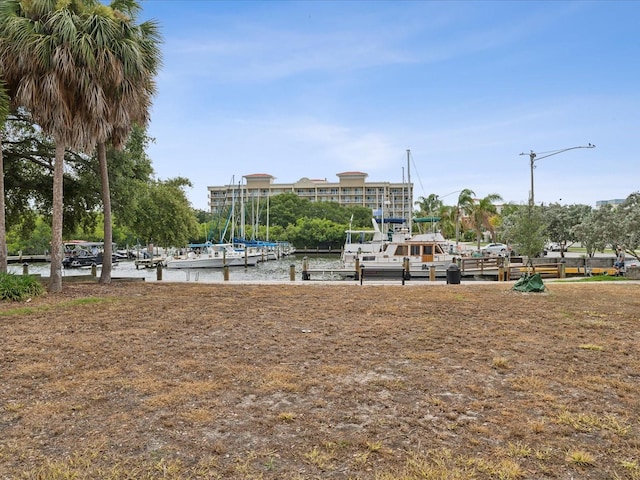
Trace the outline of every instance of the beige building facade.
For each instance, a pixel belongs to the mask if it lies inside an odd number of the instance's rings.
[[[355,205],[370,208],[375,216],[383,216],[387,218],[410,218],[413,198],[413,183],[370,182],[366,181],[368,174],[363,172],[344,172],[337,174],[338,182],[329,182],[325,179],[311,179],[304,177],[294,183],[287,184],[281,183],[275,183],[275,177],[268,174],[254,174],[242,176],[244,181],[237,185],[215,186],[208,187],[210,211],[214,214],[221,213],[232,204],[234,200],[245,199],[265,199],[271,196],[286,193],[294,193],[298,196],[314,202],[335,202],[344,206]]]

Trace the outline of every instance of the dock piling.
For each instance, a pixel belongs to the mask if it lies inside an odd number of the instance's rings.
[[[157,281],[161,281],[162,279],[162,262],[158,262],[156,266],[156,271]]]
[[[29,276],[29,265],[26,261],[24,264],[23,262],[23,275],[27,276],[28,274]]]

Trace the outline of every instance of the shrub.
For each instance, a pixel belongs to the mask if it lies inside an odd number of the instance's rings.
[[[17,301],[21,301],[30,297],[42,295],[45,292],[44,288],[36,276],[24,275],[17,275],[9,273],[0,273],[0,300]]]

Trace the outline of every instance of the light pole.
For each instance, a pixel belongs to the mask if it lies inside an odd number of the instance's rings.
[[[534,204],[534,177],[533,173],[534,169],[534,162],[538,160],[542,159],[565,152],[571,150],[582,148],[595,148],[595,146],[590,143],[585,146],[576,146],[552,151],[542,152],[540,154],[536,154],[532,149],[529,154],[524,153],[520,153],[520,155],[529,155],[530,159],[530,190],[529,203],[530,209]]]

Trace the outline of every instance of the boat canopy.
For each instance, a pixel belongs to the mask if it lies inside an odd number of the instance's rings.
[[[406,220],[402,218],[387,218],[383,219],[377,218],[374,220],[378,223],[382,223],[384,221],[385,224],[402,224],[406,223]]]
[[[426,217],[415,218],[412,220],[416,223],[433,223],[441,221],[441,217],[435,216],[428,216]]]

